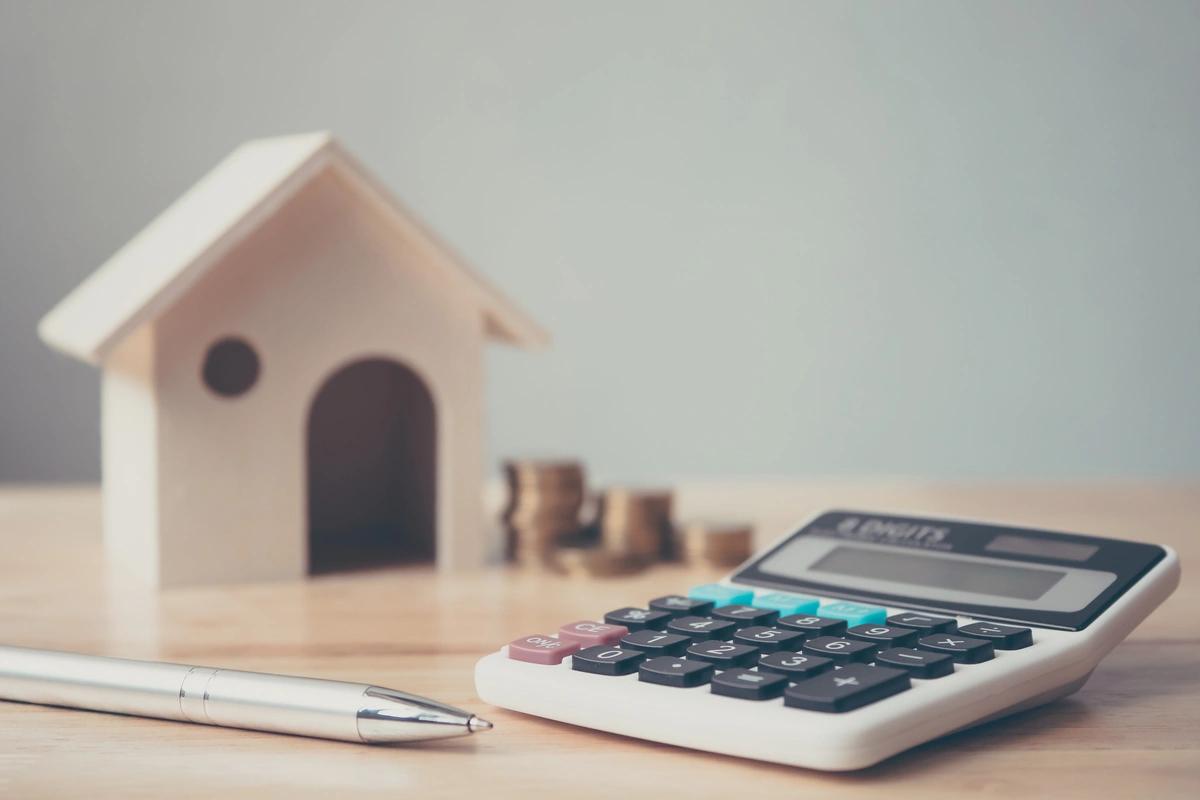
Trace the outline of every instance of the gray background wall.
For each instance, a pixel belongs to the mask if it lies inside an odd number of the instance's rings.
[[[1196,2],[973,3],[417,2],[0,2],[0,480],[89,479],[98,476],[97,377],[94,370],[48,351],[34,335],[38,317],[236,144],[254,136],[330,128],[434,227],[555,332],[555,349],[538,355],[494,350],[489,363],[492,456],[532,452],[580,454],[606,479],[644,480],[743,474],[885,474],[960,477],[1171,476],[1200,473],[1200,9]]]

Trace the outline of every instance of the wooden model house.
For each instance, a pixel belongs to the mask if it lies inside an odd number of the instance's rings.
[[[547,337],[535,323],[467,268],[326,133],[252,141],[237,149],[51,311],[40,323],[40,334],[51,346],[102,368],[102,433],[105,540],[108,557],[160,586],[287,578],[333,569],[434,555],[441,568],[466,568],[481,564],[488,555],[482,516],[484,345],[490,338],[525,347],[543,344]]]

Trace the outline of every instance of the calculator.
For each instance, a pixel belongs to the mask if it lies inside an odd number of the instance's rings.
[[[1127,636],[1179,584],[1180,568],[1176,554],[1166,546],[969,521],[833,510],[819,515],[755,556],[721,581],[653,597],[630,597],[626,607],[596,610],[594,618],[563,621],[558,630],[523,635],[477,662],[475,677],[479,698],[493,705],[589,728],[711,752],[822,770],[856,770],[948,733],[1052,701],[1080,689],[1103,656]]]

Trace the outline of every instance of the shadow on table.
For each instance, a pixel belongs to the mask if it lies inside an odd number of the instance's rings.
[[[971,752],[1008,749],[1019,750],[1029,749],[1029,741],[1066,726],[1076,727],[1085,723],[1091,713],[1086,704],[1069,697],[1052,703],[937,738],[895,756],[877,765],[853,772],[826,774],[831,779],[849,782],[873,783],[883,781],[893,782],[911,774],[927,774],[939,766],[953,762],[956,757]]]

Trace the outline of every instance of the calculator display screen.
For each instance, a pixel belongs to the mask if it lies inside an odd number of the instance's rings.
[[[1065,572],[979,562],[966,562],[942,557],[845,546],[839,546],[829,551],[809,567],[810,571],[868,578],[885,579],[920,587],[930,586],[1035,601],[1066,576]]]
[[[1156,545],[1059,532],[963,521],[855,511],[830,511],[820,515],[741,567],[730,579],[736,583],[903,608],[1076,630],[1081,630],[1166,554]]]

